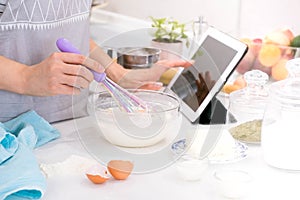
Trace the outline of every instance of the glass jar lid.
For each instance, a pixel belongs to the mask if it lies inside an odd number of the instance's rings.
[[[266,98],[268,97],[268,92],[265,86],[269,78],[269,76],[265,73],[259,70],[252,70],[250,71],[249,71],[244,74],[244,78],[247,84],[245,88],[235,91],[230,94],[229,99],[231,106],[237,106],[256,107],[260,107],[264,106],[266,102]]]
[[[286,66],[289,75],[288,78],[271,84],[270,91],[271,99],[282,105],[280,106],[283,108],[291,108],[300,109],[300,58],[297,58],[287,61]]]
[[[273,83],[270,87],[270,98],[279,103],[282,108],[291,108],[300,109],[300,77],[296,77],[294,78],[288,78],[284,80]]]
[[[300,58],[296,58],[294,59],[288,60],[286,64],[286,67],[288,71],[289,77],[290,78],[300,77]]]

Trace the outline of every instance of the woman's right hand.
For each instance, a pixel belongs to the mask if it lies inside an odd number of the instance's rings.
[[[215,80],[212,80],[211,76],[208,70],[204,74],[199,72],[198,77],[200,79],[196,80],[197,89],[196,96],[197,96],[199,105],[200,105],[216,82]]]
[[[44,96],[51,96],[61,94],[79,94],[81,89],[88,87],[90,82],[93,80],[93,75],[88,68],[92,69],[97,72],[104,72],[104,68],[96,61],[82,55],[70,53],[55,52],[47,58],[41,62],[37,64],[30,67],[25,67],[23,71],[24,73],[24,82],[25,86],[24,91],[27,95]]]

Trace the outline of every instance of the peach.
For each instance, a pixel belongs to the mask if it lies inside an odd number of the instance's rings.
[[[257,56],[259,51],[260,51],[261,46],[263,41],[261,40],[263,39],[257,38],[253,39],[253,42],[252,42],[250,50],[252,51],[255,56]]]
[[[264,43],[271,44],[275,44],[284,46],[288,46],[289,45],[291,41],[288,36],[284,33],[280,31],[276,31],[278,30],[274,31],[266,35],[264,39]]]
[[[296,49],[295,49],[288,47],[283,47],[282,49],[281,47],[282,54],[282,58],[292,59],[294,58]]]
[[[252,42],[260,44],[264,41],[260,38],[256,38],[252,40],[254,41]]]
[[[258,51],[260,48],[262,41],[262,39],[258,38],[253,39],[247,38],[241,38],[240,41],[241,41],[246,44],[247,44],[248,48],[248,51],[252,51],[252,53],[256,56]]]
[[[274,31],[270,33],[265,36],[264,41],[266,43],[275,44],[284,46],[288,46],[290,43],[290,41],[289,36],[288,36],[284,33],[280,31],[276,30],[278,31]]]
[[[229,94],[234,91],[241,89],[242,88],[238,85],[228,83],[224,85],[222,89],[223,92]]]
[[[247,84],[243,76],[241,76],[237,77],[234,81],[233,84],[237,86],[241,86],[239,87],[242,88],[246,87]]]
[[[271,67],[266,67],[262,65],[261,64],[257,58],[254,63],[252,68],[253,70],[256,69],[261,71],[264,72],[270,76],[271,74]]]
[[[241,74],[243,74],[251,69],[254,61],[255,59],[255,57],[252,51],[248,51],[244,57],[240,62],[236,68],[236,71]]]
[[[280,31],[287,36],[290,41],[292,41],[294,37],[294,35],[292,31],[288,28],[283,28],[278,30]]]
[[[249,46],[251,45],[252,41],[252,39],[248,38],[242,38],[239,40]]]
[[[287,78],[288,74],[288,71],[286,67],[286,62],[289,60],[285,58],[281,58],[283,59],[280,59],[278,63],[271,68],[272,72],[271,73],[272,78],[277,81],[282,80],[286,78]]]
[[[242,77],[244,76],[240,76],[236,78],[233,82],[234,83],[227,83],[223,86],[222,91],[228,94],[230,94],[232,92],[243,88],[246,87],[247,84],[244,78]]]
[[[281,57],[281,50],[277,45],[271,44],[263,44],[260,50],[258,55],[258,59],[262,65],[266,67],[270,67],[277,63]]]

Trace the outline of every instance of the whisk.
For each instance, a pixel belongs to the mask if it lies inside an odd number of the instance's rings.
[[[147,106],[145,102],[141,99],[135,95],[129,92],[125,89],[120,86],[107,77],[105,73],[99,73],[95,71],[90,69],[94,76],[94,80],[100,83],[102,83],[118,104],[120,108],[125,110],[126,112],[131,113],[136,112],[141,110],[146,110]],[[56,41],[56,44],[60,51],[65,52],[80,54],[80,51],[70,43],[67,39],[63,38],[61,38]]]

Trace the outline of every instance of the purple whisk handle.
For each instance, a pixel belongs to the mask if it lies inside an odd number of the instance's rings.
[[[70,43],[67,39],[63,38],[59,38],[56,42],[56,44],[60,51],[65,52],[80,54],[80,51]]]
[[[118,104],[119,107],[129,113],[135,112],[135,110],[139,110],[140,108],[147,109],[147,106],[141,99],[134,95],[130,93],[108,78],[105,73],[99,73],[95,71],[90,69],[94,76],[94,78],[97,82],[101,82],[107,89],[112,96]],[[75,47],[67,40],[63,38],[61,38],[56,41],[56,44],[60,51],[65,52],[80,54],[80,51]]]
[[[94,80],[98,82],[103,82],[106,78],[106,73],[100,73],[93,71],[95,70],[89,70],[93,73],[94,77]]]
[[[59,38],[56,42],[56,44],[60,51],[65,52],[80,54],[80,51],[70,43],[67,39],[63,38]],[[99,73],[91,69],[89,70],[93,73],[94,79],[95,80],[98,82],[103,82],[105,80],[106,76],[106,74],[104,73]]]

